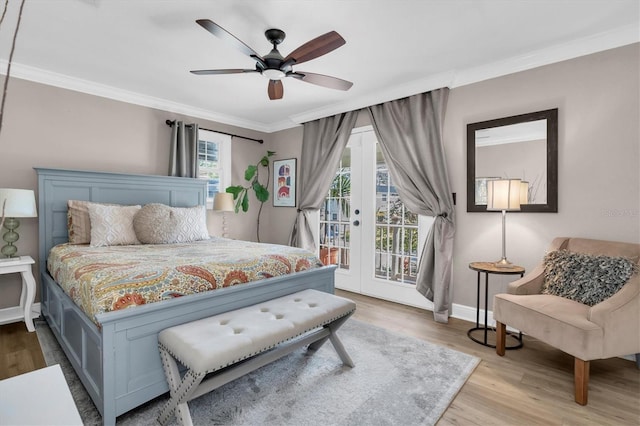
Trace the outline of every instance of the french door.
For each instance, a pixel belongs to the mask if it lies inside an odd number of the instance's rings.
[[[336,287],[342,289],[414,306],[430,309],[432,305],[414,289],[420,253],[429,228],[433,222],[432,218],[419,216],[407,210],[397,194],[375,135],[371,126],[354,130],[342,158],[328,194],[320,211],[319,224],[320,258],[326,264],[337,264]]]

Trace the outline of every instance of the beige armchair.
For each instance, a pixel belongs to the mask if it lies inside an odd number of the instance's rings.
[[[526,276],[509,284],[508,294],[497,294],[494,299],[493,314],[496,321],[497,334],[496,353],[504,357],[505,350],[506,324],[528,335],[574,356],[575,402],[586,406],[588,399],[589,361],[627,355],[636,354],[636,361],[640,368],[640,276],[636,272],[616,294],[600,303],[590,306],[558,296],[541,294],[544,278],[545,265],[541,264]],[[563,249],[573,252],[597,255],[622,256],[633,259],[638,264],[640,256],[640,244],[563,237],[554,239],[549,251]]]

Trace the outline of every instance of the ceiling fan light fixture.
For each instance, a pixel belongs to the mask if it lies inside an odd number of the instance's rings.
[[[262,75],[266,77],[270,80],[280,80],[287,76],[286,75],[283,71],[282,71],[278,69],[266,69],[262,71]]]
[[[354,83],[331,76],[306,72],[293,72],[293,66],[303,63],[324,55],[338,48],[347,42],[334,30],[315,38],[294,49],[286,58],[281,55],[276,47],[285,39],[285,33],[278,29],[268,29],[265,33],[267,40],[272,44],[273,48],[267,55],[261,56],[246,44],[223,28],[209,19],[200,19],[195,22],[214,36],[219,37],[256,61],[255,69],[234,69],[200,70],[190,71],[195,75],[204,75],[227,74],[258,72],[269,80],[268,87],[269,100],[283,99],[283,85],[281,80],[287,77],[293,77],[305,82],[324,87],[345,91],[350,89]]]

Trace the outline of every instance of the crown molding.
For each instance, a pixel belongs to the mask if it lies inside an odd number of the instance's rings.
[[[142,106],[213,121],[220,123],[257,131],[268,133],[272,132],[271,126],[266,126],[261,123],[242,119],[232,116],[187,105],[118,88],[33,67],[14,62],[11,69],[11,78],[19,78],[35,82],[123,102]],[[3,76],[7,65],[7,60],[0,60],[0,64]],[[289,123],[290,127],[295,127],[296,123]]]
[[[451,88],[458,87],[486,80],[543,66],[627,45],[640,42],[640,28],[636,25],[629,25],[609,31],[596,34],[520,55],[503,60],[481,65],[463,70],[457,72]]]
[[[421,93],[443,87],[454,88],[526,70],[635,43],[640,42],[640,30],[637,25],[629,25],[620,28],[586,37],[502,60],[466,69],[453,71],[409,82],[372,95],[366,96],[347,102],[305,112],[290,117],[293,122],[302,123],[329,116]]]
[[[266,133],[270,133],[295,127],[302,123],[344,112],[350,111],[436,89],[442,87],[454,88],[582,56],[635,43],[640,42],[640,32],[637,25],[629,25],[623,27],[498,61],[466,69],[451,71],[404,83],[389,89],[361,96],[347,102],[343,102],[293,115],[281,121],[269,125],[187,105],[77,78],[13,62],[12,67],[12,77],[18,78],[124,102],[190,116]],[[6,60],[0,60],[3,72],[7,64]]]

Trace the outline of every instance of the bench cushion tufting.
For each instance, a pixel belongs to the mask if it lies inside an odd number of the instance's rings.
[[[305,290],[300,292],[237,310],[166,329],[159,334],[159,344],[181,363],[194,372],[207,373],[215,371],[265,351],[281,343],[347,315],[354,311],[356,306],[353,301],[334,295],[314,290]]]

